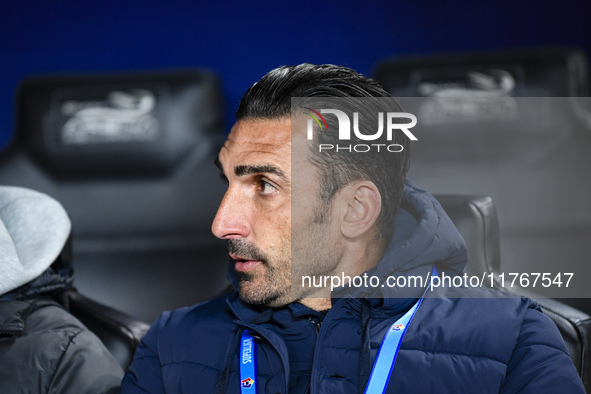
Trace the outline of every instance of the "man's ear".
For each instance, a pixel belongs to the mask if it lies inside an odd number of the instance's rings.
[[[341,208],[340,213],[340,219],[341,231],[344,236],[350,238],[356,238],[366,233],[372,229],[378,217],[381,210],[381,197],[379,191],[374,183],[369,181],[356,181],[342,188],[338,195]]]

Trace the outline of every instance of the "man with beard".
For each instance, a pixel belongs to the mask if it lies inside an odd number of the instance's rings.
[[[464,242],[435,198],[404,179],[409,166],[408,137],[398,130],[390,141],[402,148],[397,154],[383,150],[375,156],[317,152],[314,143],[329,142],[330,133],[317,132],[313,142],[292,134],[292,130],[305,130],[306,116],[314,111],[292,114],[291,97],[388,98],[388,94],[374,81],[341,66],[304,64],[272,70],[246,92],[236,113],[237,121],[215,162],[229,186],[212,225],[213,234],[227,241],[232,264],[228,273],[235,291],[194,307],[164,313],[143,339],[122,385],[122,393],[362,393],[403,392],[516,393],[553,392],[584,393],[584,389],[556,327],[531,300],[502,297],[491,290],[438,289],[428,298],[423,288],[407,290],[386,287],[337,290],[301,283],[301,277],[340,275],[352,278],[368,274],[382,278],[391,275],[427,277],[441,271],[460,274],[468,259]],[[395,103],[391,111],[402,111]],[[325,123],[326,131],[335,127]]]

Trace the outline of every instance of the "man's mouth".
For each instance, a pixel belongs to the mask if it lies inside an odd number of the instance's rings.
[[[241,272],[247,272],[253,270],[257,265],[263,263],[259,260],[251,260],[230,254],[230,256],[234,261],[235,259],[235,270]]]

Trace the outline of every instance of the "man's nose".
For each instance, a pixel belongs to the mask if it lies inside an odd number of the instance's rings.
[[[229,239],[246,238],[250,233],[250,229],[248,219],[248,203],[236,193],[233,189],[229,188],[220,204],[212,225],[212,232],[217,238],[224,239]]]

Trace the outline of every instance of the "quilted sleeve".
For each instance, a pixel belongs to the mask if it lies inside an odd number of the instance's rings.
[[[514,393],[531,394],[552,393],[579,393],[584,394],[585,390],[560,334],[557,328],[550,318],[537,309],[527,308],[517,342],[507,367],[507,372],[500,393],[505,394]]]

